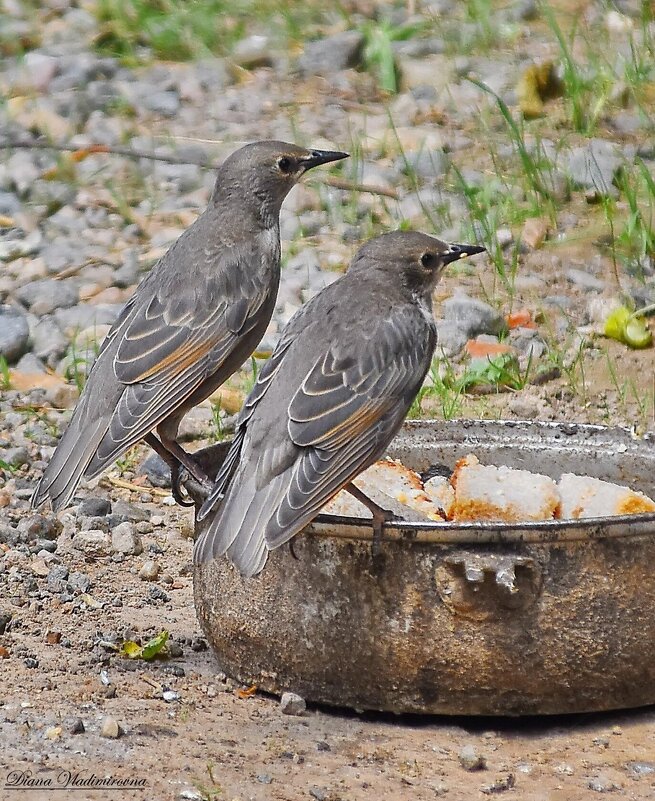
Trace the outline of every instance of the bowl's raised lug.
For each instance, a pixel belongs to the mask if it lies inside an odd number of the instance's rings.
[[[492,616],[504,616],[508,610],[519,609],[524,610],[536,603],[542,588],[541,569],[534,558],[518,555],[458,551],[445,557],[435,571],[435,582],[441,599],[452,614],[480,620],[485,620]]]

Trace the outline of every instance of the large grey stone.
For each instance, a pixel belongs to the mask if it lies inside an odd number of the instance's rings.
[[[51,318],[42,318],[32,330],[32,351],[40,359],[47,360],[51,357],[55,359],[61,358],[65,353],[68,346],[68,341],[55,321]]]
[[[569,176],[574,185],[580,188],[593,191],[602,196],[618,197],[619,193],[614,181],[624,161],[618,146],[613,143],[598,139],[592,139],[583,146],[574,148],[569,155],[566,167]]]
[[[269,37],[261,34],[253,34],[243,38],[236,43],[232,52],[232,56],[235,62],[240,66],[246,69],[254,69],[259,67],[272,66],[274,59],[271,40]]]
[[[114,273],[114,278],[113,285],[121,288],[125,288],[138,282],[139,274],[138,254],[136,250],[130,249],[124,256],[123,264]]]
[[[442,306],[442,311],[445,321],[453,323],[469,338],[473,338],[481,334],[491,334],[496,335],[505,330],[506,324],[501,313],[485,302],[471,298],[463,294],[458,293],[444,302]]]
[[[58,309],[55,313],[55,319],[65,334],[72,336],[82,330],[96,326],[113,324],[122,307],[120,304],[101,304],[95,305],[81,304],[70,308]]]
[[[304,75],[327,75],[341,70],[358,66],[360,62],[364,43],[364,38],[362,34],[356,31],[348,31],[307,43],[303,53],[298,60],[298,68]]]
[[[27,541],[39,539],[53,540],[57,538],[62,529],[62,524],[53,514],[32,514],[22,518],[19,522],[17,527],[19,532],[24,535]]]
[[[23,312],[16,308],[8,305],[0,305],[0,353],[10,364],[15,362],[27,351],[29,336],[29,327],[27,319]]]
[[[180,99],[178,93],[172,90],[166,91],[155,91],[147,93],[142,97],[142,102],[146,109],[154,113],[168,117],[172,117],[176,115],[180,107]]]
[[[25,464],[29,463],[30,457],[27,447],[21,445],[14,447],[4,448],[0,450],[2,457],[2,461],[11,466],[18,468]]]
[[[286,715],[295,716],[300,716],[306,711],[306,703],[304,697],[292,692],[284,692],[281,697],[280,704],[281,712]]]
[[[86,96],[89,108],[94,111],[103,111],[117,102],[121,95],[119,88],[112,81],[104,80],[96,80],[88,83],[86,87]]]
[[[76,188],[62,181],[52,181],[39,179],[33,182],[29,192],[30,202],[36,205],[45,206],[48,214],[52,214],[63,207],[70,204],[74,201],[76,194]]]
[[[17,197],[12,192],[0,191],[0,214],[11,216],[21,210],[21,204]]]
[[[144,460],[140,467],[140,472],[146,475],[152,485],[156,487],[167,488],[171,486],[171,481],[170,468],[158,454],[152,453]]]
[[[26,373],[45,373],[47,372],[45,364],[31,352],[27,352],[16,362],[15,367],[19,372]]]
[[[406,174],[414,173],[420,178],[426,180],[435,180],[441,177],[448,171],[450,164],[450,156],[442,150],[424,148],[417,151],[410,151],[405,154],[404,158],[399,159],[396,165],[397,169]]]
[[[34,231],[26,237],[21,229],[12,229],[0,237],[0,261],[4,261],[9,262],[20,257],[33,255],[37,253],[41,246],[42,237],[39,231]]]
[[[467,334],[456,322],[443,320],[437,320],[437,352],[447,357],[451,357],[456,355],[461,352],[469,338]]]
[[[136,523],[146,521],[150,519],[150,512],[144,508],[123,500],[116,500],[112,505],[112,513],[110,517],[110,525],[112,528],[117,525],[126,521]]]
[[[586,291],[602,291],[605,287],[605,282],[586,270],[574,268],[570,268],[566,270],[566,277],[569,282],[574,284]]]
[[[112,552],[121,553],[127,555],[137,555],[143,552],[143,546],[141,540],[132,523],[128,522],[124,522],[114,527],[111,533],[111,544]]]
[[[83,530],[76,533],[72,539],[72,545],[82,551],[87,556],[92,557],[109,555],[111,548],[111,541],[108,533],[101,530]]]
[[[111,513],[111,501],[107,498],[96,496],[87,496],[78,504],[77,513],[77,517],[94,517],[105,516]]]
[[[28,283],[17,289],[15,293],[16,299],[31,309],[38,305],[38,312],[42,315],[57,310],[71,307],[79,302],[79,291],[76,285],[68,281],[60,281],[53,279],[43,279]]]

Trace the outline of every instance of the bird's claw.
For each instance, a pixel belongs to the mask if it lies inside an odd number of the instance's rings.
[[[195,506],[195,501],[186,492],[182,490],[182,485],[190,479],[190,475],[186,468],[178,463],[171,467],[171,492],[176,503],[184,507],[191,507]]]

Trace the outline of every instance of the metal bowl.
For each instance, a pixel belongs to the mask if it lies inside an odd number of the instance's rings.
[[[371,554],[371,529],[365,521],[321,516],[289,545],[272,552],[263,573],[246,580],[223,558],[195,569],[195,601],[199,620],[223,670],[240,681],[276,694],[291,689],[311,701],[356,708],[419,713],[524,715],[607,710],[655,703],[655,513],[573,521],[549,521],[522,524],[478,523],[463,524],[395,522],[387,526],[381,554]],[[458,421],[408,421],[387,452],[420,472],[437,463],[452,466],[463,455],[474,452],[482,462],[527,469],[557,478],[565,471],[611,480],[653,494],[655,470],[655,436],[636,439],[626,430],[594,426],[520,422]],[[216,471],[225,454],[225,444],[203,452],[207,466]]]

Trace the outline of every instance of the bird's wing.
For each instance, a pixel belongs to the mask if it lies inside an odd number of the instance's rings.
[[[205,519],[223,495],[240,457],[249,421],[261,401],[278,373],[291,346],[296,340],[301,331],[311,336],[311,324],[307,327],[307,319],[311,317],[311,312],[316,296],[295,313],[285,328],[272,354],[260,370],[254,387],[246,399],[238,417],[234,439],[223,463],[216,476],[212,490],[198,513],[198,521]]]
[[[308,523],[334,494],[380,456],[400,426],[427,372],[434,348],[436,336],[434,327],[412,307],[402,307],[365,337],[341,349],[335,344],[329,345],[305,375],[278,422],[260,420],[255,410],[247,426],[243,454],[236,473],[229,485],[222,505],[197,542],[194,557],[198,563],[226,553],[243,573],[251,576],[263,567],[266,551],[285,543]],[[263,428],[251,434],[258,448],[251,447],[248,428]],[[279,371],[278,380],[283,381],[285,376]]]
[[[341,488],[381,455],[403,420],[427,373],[436,341],[435,329],[411,307],[405,307],[381,324],[359,352],[341,354],[333,348],[315,363],[291,401],[288,411],[288,433],[301,454],[294,467],[284,496],[266,529],[266,542],[272,549],[289,538],[288,531],[295,529],[301,517],[304,525],[311,509],[311,517]]]
[[[255,249],[226,254],[213,274],[209,273],[202,286],[161,287],[144,302],[134,304],[109,335],[116,343],[112,366],[115,377],[125,388],[110,421],[107,432],[89,466],[88,475],[95,475],[108,462],[144,436],[184,403],[208,377],[216,373],[238,344],[259,322],[259,312],[271,290],[265,271],[252,269],[252,262],[263,258]]]
[[[149,383],[170,385],[193,364],[215,353],[220,357],[223,351],[229,350],[234,338],[247,331],[265,297],[261,272],[249,276],[249,260],[257,255],[249,253],[235,253],[223,261],[217,273],[207,279],[205,285],[196,287],[181,287],[173,292],[164,286],[146,302],[136,305],[120,327],[120,338],[113,364],[115,376],[123,384]]]

